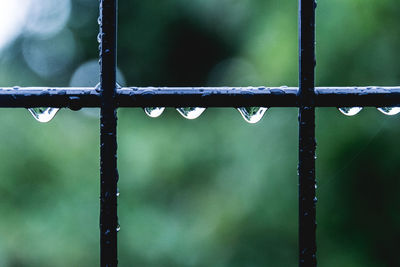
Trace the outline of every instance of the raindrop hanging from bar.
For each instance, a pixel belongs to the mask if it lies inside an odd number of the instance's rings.
[[[146,107],[145,109],[144,107],[144,112],[150,117],[155,118],[159,117],[163,112],[166,109],[163,107]]]
[[[381,107],[376,109],[380,110],[379,111],[386,115],[395,115],[399,113],[400,113],[400,107]]]
[[[180,108],[177,108],[177,110],[184,118],[189,119],[195,119],[199,117],[205,110],[205,108],[195,107],[184,107]]]
[[[242,116],[246,122],[254,124],[255,123],[259,122],[263,117],[268,108],[262,107],[240,107],[242,108],[237,108],[237,109]]]
[[[43,123],[46,123],[52,120],[56,114],[59,110],[59,108],[51,108],[42,107],[38,108],[30,108],[28,109],[29,111],[36,120]]]
[[[340,107],[342,108],[338,108],[341,113],[347,116],[353,116],[359,113],[362,109],[362,107]]]

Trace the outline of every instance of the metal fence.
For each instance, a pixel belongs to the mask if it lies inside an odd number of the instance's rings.
[[[213,88],[208,87],[188,88],[155,88],[151,87],[143,88],[133,87],[119,88],[116,83],[117,0],[100,0],[100,25],[100,58],[101,69],[100,78],[100,86],[96,88],[4,88],[0,91],[0,107],[13,107],[32,108],[45,107],[79,109],[85,107],[101,107],[101,131],[100,178],[101,184],[100,207],[100,242],[101,266],[117,266],[117,233],[119,229],[117,213],[117,185],[118,181],[116,128],[117,124],[116,110],[120,107],[228,107],[299,107],[299,162],[298,166],[299,188],[299,266],[316,266],[316,237],[315,156],[316,143],[315,138],[315,107],[394,107],[400,105],[400,87],[326,87],[316,88],[314,84],[315,54],[315,14],[316,4],[315,0],[299,0],[299,88],[277,87]]]

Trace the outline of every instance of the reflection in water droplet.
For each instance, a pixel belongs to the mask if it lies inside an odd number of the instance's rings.
[[[116,196],[119,197],[120,195],[119,188],[117,188]]]
[[[184,118],[189,119],[195,119],[199,117],[205,110],[205,108],[195,107],[184,107],[180,108],[177,108],[177,110]]]
[[[120,225],[117,225],[116,231],[119,232],[121,228]]]
[[[99,16],[97,21],[98,25],[101,25],[102,21],[102,19],[101,15]]]
[[[40,122],[45,123],[51,121],[59,110],[59,108],[51,108],[41,107],[39,108],[32,108],[28,109],[29,111],[36,120]]]
[[[400,113],[400,107],[381,107],[376,109],[380,110],[379,111],[386,115],[395,115],[399,113]]]
[[[149,116],[153,118],[159,117],[163,112],[166,109],[163,107],[147,107],[145,108],[144,109],[145,113]]]
[[[269,108],[261,107],[243,107],[237,109],[245,120],[249,123],[256,123],[260,121],[265,113],[268,109]]]
[[[339,111],[343,114],[347,116],[353,116],[359,113],[362,109],[362,107],[341,107],[343,108],[339,108]]]

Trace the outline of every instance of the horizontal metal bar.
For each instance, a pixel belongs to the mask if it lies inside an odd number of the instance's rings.
[[[229,87],[218,87],[214,88],[208,87],[202,88],[123,88],[118,91],[118,103],[119,107],[139,106],[143,107],[152,106],[181,107],[183,106],[202,107],[232,107],[255,106],[283,106],[288,107],[297,105],[297,88],[279,87],[239,87],[235,88]]]
[[[125,87],[117,90],[117,107],[143,107],[152,106],[175,107],[189,106],[208,107],[235,107],[254,106],[277,107],[299,107],[298,88],[293,87],[171,87]],[[85,107],[100,107],[100,92],[98,88],[25,88],[0,88],[0,107],[22,107],[26,108],[33,107],[66,107],[74,110]],[[369,106],[375,107],[388,106],[400,106],[400,87],[317,87],[312,105],[316,107],[345,107],[358,106],[362,107]]]
[[[400,87],[317,87],[315,93],[315,106],[320,107],[351,107],[355,106],[360,107],[365,107],[400,106]]]
[[[28,87],[26,88],[15,87],[11,88],[4,88],[0,89],[0,107],[22,107],[26,108],[33,107],[66,107],[75,110],[84,107],[100,107],[100,90],[93,88],[50,88]]]

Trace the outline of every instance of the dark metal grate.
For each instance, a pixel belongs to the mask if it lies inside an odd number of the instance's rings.
[[[315,88],[314,82],[315,56],[315,0],[299,0],[299,88],[278,87],[212,88],[207,87],[189,88],[135,88],[116,88],[117,0],[100,0],[100,39],[101,81],[100,88],[0,88],[0,107],[22,107],[26,108],[47,106],[52,107],[63,107],[75,110],[85,107],[101,107],[101,113],[101,164],[100,175],[101,181],[100,216],[101,266],[117,266],[117,234],[118,230],[117,203],[117,184],[118,180],[116,128],[117,122],[116,111],[118,107],[147,107],[151,106],[176,107],[194,106],[199,107],[249,107],[253,106],[276,107],[299,107],[299,163],[298,167],[299,183],[299,266],[316,266],[316,226],[315,167],[315,107],[360,107],[369,106],[380,107],[400,105],[400,87],[327,87]]]

